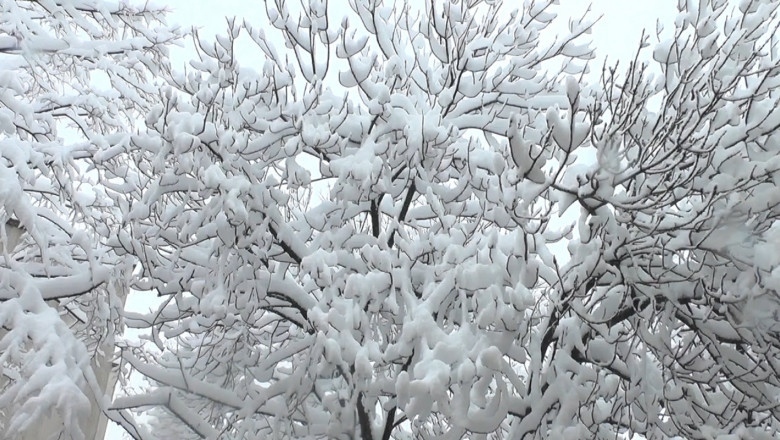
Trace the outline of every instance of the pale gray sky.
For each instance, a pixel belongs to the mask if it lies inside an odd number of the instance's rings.
[[[661,19],[667,30],[671,30],[676,14],[677,0],[665,0],[643,1],[637,0],[592,0],[592,15],[597,16],[604,15],[594,29],[592,36],[599,57],[627,59],[632,56],[638,44],[642,28],[648,29],[651,35],[655,34],[656,20]],[[265,12],[261,2],[245,0],[194,1],[190,0],[167,0],[163,2],[173,11],[169,21],[187,28],[194,26],[200,28],[202,37],[210,38],[226,29],[225,16],[233,16],[253,22],[261,22],[265,17]],[[566,27],[565,16],[580,15],[591,3],[585,0],[561,0],[559,26]],[[347,4],[346,0],[339,2],[331,2],[331,6],[340,3]],[[178,58],[184,61],[183,54],[176,54]],[[416,1],[422,2],[425,0],[411,0],[412,4]]]

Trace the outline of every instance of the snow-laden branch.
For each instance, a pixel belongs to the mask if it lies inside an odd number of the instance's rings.
[[[108,195],[99,170],[94,169],[95,154],[132,132],[139,115],[146,113],[156,89],[151,76],[167,69],[166,46],[181,36],[179,31],[164,24],[163,9],[99,0],[36,1],[13,0],[0,2],[0,214],[0,336],[0,426],[5,438],[100,438],[107,411],[102,396],[114,394],[110,368],[115,339],[121,328],[121,313],[134,263],[104,244],[121,227],[121,209]],[[113,413],[109,416],[122,423],[135,438],[151,438],[140,434],[129,413]],[[11,221],[23,231],[13,245],[5,226]]]
[[[173,389],[169,388],[157,389],[154,393],[138,396],[126,396],[115,399],[110,410],[115,411],[146,406],[162,406],[166,407],[196,433],[200,435],[202,438],[215,439],[219,437],[219,431],[213,427],[196,413],[187,407]]]
[[[293,7],[284,1],[265,2],[266,22],[229,22],[227,34],[209,42],[196,36],[197,57],[185,73],[161,71],[162,87],[137,133],[96,144],[95,165],[109,197],[121,213],[109,245],[138,264],[132,286],[164,297],[155,313],[126,315],[128,327],[148,330],[156,347],[136,350],[129,369],[178,391],[187,410],[154,412],[156,429],[172,437],[206,432],[201,421],[231,437],[459,438],[476,436],[566,438],[761,436],[780,427],[777,403],[780,300],[776,300],[780,211],[777,90],[780,74],[773,39],[760,30],[778,25],[777,6],[772,2],[683,1],[671,32],[659,31],[657,46],[645,37],[628,67],[604,65],[599,81],[592,81],[586,66],[594,51],[583,37],[594,23],[588,16],[572,19],[563,33],[545,38],[556,16],[554,0],[524,2],[517,11],[500,2],[375,2],[352,0],[349,12],[317,0]],[[238,43],[255,44],[255,59],[246,65]]]

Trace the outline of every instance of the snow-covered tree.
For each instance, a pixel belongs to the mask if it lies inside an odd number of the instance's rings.
[[[149,94],[157,92],[149,80],[167,62],[166,45],[178,36],[161,22],[164,10],[101,0],[0,1],[0,252],[0,433],[0,437],[28,439],[68,439],[93,438],[105,420],[100,414],[109,411],[103,395],[113,393],[108,385],[116,332],[134,260],[118,256],[105,243],[122,218],[92,168],[93,162],[103,160],[128,137],[134,120],[148,111]]]
[[[132,287],[159,295],[160,307],[148,314],[127,315],[128,326],[149,330],[153,348],[127,347],[121,358],[152,383],[148,393],[117,399],[116,408],[159,407],[158,435],[215,438],[618,438],[621,434],[650,438],[771,438],[780,427],[780,297],[780,223],[780,174],[780,65],[772,38],[777,22],[777,1],[682,1],[672,30],[642,40],[635,60],[625,69],[605,66],[599,82],[588,84],[584,69],[593,52],[583,37],[593,24],[588,18],[571,20],[563,33],[551,34],[555,0],[527,0],[517,12],[513,2],[389,2],[352,0],[350,13],[318,0],[291,5],[265,1],[268,23],[229,22],[228,34],[210,42],[196,39],[199,57],[186,72],[172,75],[146,119],[146,128],[99,166],[109,182],[123,182],[108,192],[127,212],[112,246],[143,264]],[[255,54],[237,56],[235,47],[255,44]]]

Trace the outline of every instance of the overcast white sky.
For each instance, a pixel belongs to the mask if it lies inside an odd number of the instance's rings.
[[[638,45],[642,29],[648,29],[651,36],[655,35],[656,21],[660,19],[667,29],[671,31],[676,15],[677,0],[592,0],[592,11],[595,16],[602,16],[601,20],[597,23],[591,36],[597,57],[591,68],[594,74],[598,74],[604,57],[614,60],[627,60],[632,57]],[[173,11],[168,22],[187,28],[194,26],[200,29],[201,37],[210,39],[217,33],[224,33],[227,26],[225,17],[234,16],[241,20],[257,23],[264,23],[265,13],[262,1],[252,0],[156,0],[166,5]],[[564,30],[567,25],[566,16],[580,16],[590,3],[586,0],[561,0],[560,15],[557,25]],[[190,50],[176,50],[174,54],[174,67],[179,69],[195,54]],[[104,437],[109,440],[118,440],[123,438],[123,431],[111,422]],[[132,295],[127,304],[129,309],[141,312],[148,311],[149,305],[143,301],[133,300]],[[332,8],[338,4],[348,5],[346,0],[337,0],[330,3]],[[253,53],[247,53],[247,59],[252,59]],[[413,3],[427,0],[409,0]]]
[[[591,4],[593,16],[603,16],[594,29],[592,36],[600,60],[604,57],[626,59],[632,56],[638,44],[642,29],[646,28],[654,35],[657,20],[661,19],[667,29],[672,28],[676,14],[677,0],[653,0],[649,1],[631,0],[592,0],[592,3],[585,0],[561,0],[559,10],[562,16],[558,23],[562,27],[566,25],[565,15],[579,15]],[[216,33],[222,33],[226,28],[225,16],[233,16],[250,21],[260,22],[265,16],[263,2],[244,0],[194,1],[192,0],[167,0],[162,2],[172,10],[170,22],[187,28],[194,26],[200,28],[202,37],[211,37]],[[347,5],[347,0],[330,1],[331,8],[339,4]],[[426,2],[430,0],[411,0],[411,3]]]

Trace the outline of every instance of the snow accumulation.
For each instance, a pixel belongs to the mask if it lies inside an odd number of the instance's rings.
[[[552,33],[556,1],[527,1],[515,12],[509,2],[433,2],[426,7],[352,0],[346,13],[319,0],[298,5],[266,1],[262,23],[227,21],[228,31],[212,38],[193,32],[195,52],[182,71],[170,62],[168,48],[182,33],[164,23],[164,11],[105,1],[11,1],[0,4],[0,298],[0,432],[44,438],[92,438],[109,419],[133,438],[660,438],[768,438],[779,429],[780,272],[779,109],[780,66],[765,27],[778,21],[775,1],[680,1],[674,30],[640,41],[641,50],[630,67],[604,65],[599,81],[591,80],[593,49],[585,37],[595,23],[589,15],[571,18],[566,28]],[[148,302],[126,306],[129,291]],[[114,394],[112,374],[123,385]]]

